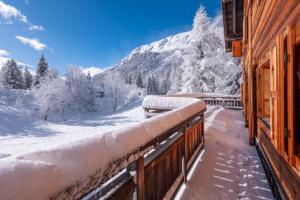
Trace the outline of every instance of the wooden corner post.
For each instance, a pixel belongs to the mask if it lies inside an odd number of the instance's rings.
[[[144,157],[142,154],[142,157],[141,155],[137,161],[137,200],[144,200],[145,198],[145,186],[144,177],[145,179],[144,172]]]

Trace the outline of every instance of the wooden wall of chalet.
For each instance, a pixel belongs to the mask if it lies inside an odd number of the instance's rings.
[[[295,105],[296,102],[300,103],[299,95],[300,75],[299,57],[300,45],[300,0],[244,0],[244,14],[243,61],[243,73],[244,77],[243,90],[243,99],[245,107],[245,118],[248,123],[250,135],[249,140],[252,145],[257,137],[269,158],[282,185],[290,199],[300,199],[300,157],[299,153],[300,137],[300,121],[293,121],[300,118],[300,104]],[[268,118],[270,122],[269,126],[262,119],[263,116]],[[269,80],[269,87],[264,86],[263,82]],[[269,69],[269,73],[263,70],[267,65]],[[287,74],[286,85],[285,84],[285,73]],[[267,102],[267,96],[271,99]],[[283,172],[282,167],[285,171],[287,172]],[[270,107],[268,110],[266,106]]]

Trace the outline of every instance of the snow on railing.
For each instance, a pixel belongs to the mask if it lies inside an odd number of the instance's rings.
[[[0,160],[0,190],[1,198],[6,200],[15,199],[78,199],[82,197],[92,190],[98,187],[117,173],[146,153],[150,150],[150,142],[161,136],[168,131],[199,113],[203,113],[206,108],[206,104],[202,100],[184,98],[186,99],[178,101],[174,97],[174,104],[170,107],[175,108],[178,104],[178,108],[146,120],[115,131],[110,131],[100,135],[48,149],[13,157],[5,158]],[[158,98],[152,101],[160,101]],[[168,100],[170,104],[172,100]]]

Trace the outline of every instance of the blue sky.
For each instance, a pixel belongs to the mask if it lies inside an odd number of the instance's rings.
[[[0,55],[13,58],[19,61],[35,66],[41,53],[44,53],[50,65],[62,72],[68,65],[73,64],[85,67],[95,66],[100,67],[107,67],[117,63],[133,49],[139,46],[162,38],[169,35],[185,31],[191,29],[194,14],[201,4],[204,5],[209,16],[214,16],[220,12],[220,0],[122,0],[43,0],[0,0]]]

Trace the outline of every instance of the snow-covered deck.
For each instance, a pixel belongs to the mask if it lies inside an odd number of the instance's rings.
[[[181,187],[175,199],[190,199],[188,200],[198,199],[212,200],[219,199],[226,200],[237,199],[274,199],[270,189],[263,169],[260,162],[258,155],[254,146],[249,146],[248,141],[248,131],[244,126],[242,112],[233,110],[224,109],[217,107],[210,107],[205,117],[205,152],[199,156],[194,165],[194,168],[187,177],[187,183]]]

